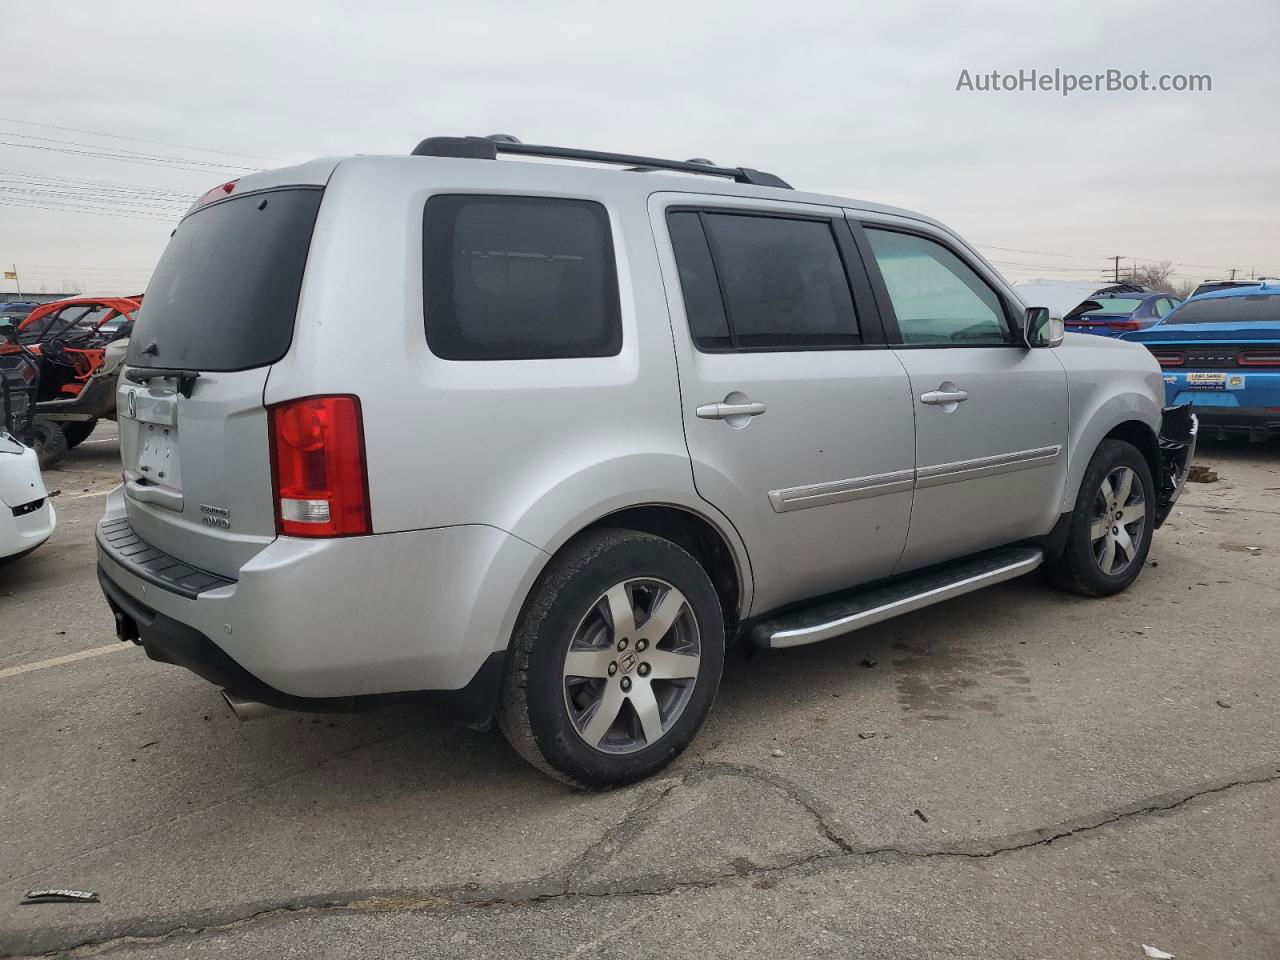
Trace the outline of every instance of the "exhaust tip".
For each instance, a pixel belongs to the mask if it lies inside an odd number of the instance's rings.
[[[221,695],[235,717],[242,722],[258,719],[280,712],[277,708],[255,701],[244,698],[223,689]]]

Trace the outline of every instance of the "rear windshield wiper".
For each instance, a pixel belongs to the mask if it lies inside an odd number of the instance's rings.
[[[125,378],[137,383],[146,383],[153,379],[167,379],[171,378],[176,380],[178,392],[185,398],[190,398],[192,389],[196,380],[200,378],[200,373],[195,371],[156,367],[126,367],[122,373]]]

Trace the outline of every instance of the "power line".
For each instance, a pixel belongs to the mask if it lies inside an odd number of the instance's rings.
[[[0,192],[29,196],[45,197],[83,202],[97,202],[110,206],[141,208],[156,210],[166,210],[174,212],[184,212],[188,205],[179,201],[164,201],[142,201],[135,198],[108,196],[93,196],[80,193],[38,189],[16,186],[3,186],[4,181],[0,181]]]
[[[12,168],[0,168],[0,174],[11,176],[35,178],[54,181],[62,181],[107,187],[115,187],[127,189],[149,190],[183,196],[194,196],[195,194],[185,190],[177,190],[152,184],[142,184],[92,178],[48,174]]]
[[[189,201],[194,201],[198,194],[191,191],[179,191],[158,187],[126,184],[107,181],[99,181],[80,178],[58,177],[20,172],[13,172],[0,168],[0,181],[50,188],[90,191],[96,194],[117,194]]]
[[[223,150],[127,136],[79,128],[62,126],[0,116],[1,121],[64,131],[139,143],[144,143],[194,151],[228,156],[266,160],[289,164],[298,162],[293,160]]]
[[[58,138],[44,137],[7,130],[0,131],[3,135],[28,140],[74,147],[87,148],[140,159],[153,160],[177,161],[194,165],[217,168],[255,172],[262,168],[192,158],[130,150],[126,148],[112,148],[97,144],[74,141]]]
[[[241,167],[190,160],[178,157],[149,159],[142,157],[132,157],[105,151],[83,150],[37,144],[0,140],[0,145],[108,160],[193,172],[210,173],[209,167],[255,172],[260,168]],[[13,135],[1,130],[0,135]]]
[[[162,221],[168,223],[174,223],[181,218],[173,217],[148,215],[140,212],[134,213],[117,210],[65,205],[54,205],[55,201],[47,201],[38,203],[24,199],[0,199],[0,205],[46,210],[77,213],[86,213],[107,216],[112,216],[125,219]]]

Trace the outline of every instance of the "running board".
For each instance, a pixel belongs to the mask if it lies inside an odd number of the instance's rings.
[[[989,552],[945,567],[907,576],[889,583],[820,603],[814,606],[768,618],[756,624],[750,631],[751,642],[758,647],[769,648],[793,647],[823,641],[955,597],[1029,573],[1041,565],[1045,557],[1040,547],[1009,547]]]

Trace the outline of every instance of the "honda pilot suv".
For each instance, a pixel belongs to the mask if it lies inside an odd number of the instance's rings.
[[[524,758],[551,775],[592,788],[628,782],[659,770],[687,746],[711,709],[729,643],[781,648],[816,642],[1043,567],[1057,586],[1098,597],[1132,584],[1186,474],[1196,426],[1187,409],[1163,410],[1160,366],[1140,345],[1070,334],[1042,308],[1027,309],[984,258],[940,223],[904,210],[801,192],[759,170],[528,145],[506,137],[425,139],[409,156],[329,159],[252,175],[211,190],[180,222],[146,292],[117,390],[123,475],[97,530],[100,580],[121,637],[218,685],[241,718],[270,709],[347,710],[402,697],[437,700],[465,724],[497,724]]]

